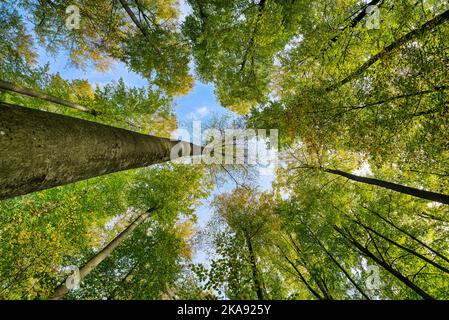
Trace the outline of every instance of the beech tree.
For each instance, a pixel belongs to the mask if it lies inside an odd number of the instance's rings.
[[[175,159],[181,154],[172,152],[173,147],[177,145],[188,154],[193,154],[193,148],[190,143],[144,135],[83,120],[2,103],[1,121],[2,134],[1,144],[3,163],[2,169],[1,194],[2,199],[85,179],[108,173],[145,166],[171,160],[171,153]]]
[[[0,2],[0,285],[0,299],[214,299],[395,300],[448,299],[449,275],[448,209],[449,199],[449,87],[448,72],[449,3],[437,0],[337,0],[186,0],[187,13],[177,0],[28,0]],[[196,165],[168,161],[182,155],[194,156],[191,143],[167,139],[172,131],[187,124],[175,107],[184,107],[178,96],[188,94],[195,80],[202,82],[193,96],[210,88],[224,112],[213,103],[207,107],[230,116],[212,120],[207,128],[279,129],[278,166],[271,176],[257,176],[254,166]],[[100,84],[95,72],[108,70],[117,62],[144,81],[144,86],[130,86],[128,75]],[[62,70],[59,63],[39,64],[39,52],[44,52],[86,72],[86,80]],[[63,284],[75,268],[81,269],[82,282],[70,292]],[[79,29],[66,25],[69,5],[81,15]]]
[[[80,268],[79,273],[79,278],[74,281],[82,281],[85,277],[114,251],[126,238],[130,236],[135,229],[147,219],[149,218],[151,214],[154,209],[150,209],[140,215],[124,230],[116,237],[104,248],[88,261],[85,265]],[[67,287],[66,283],[63,283],[57,287],[54,292],[49,298],[55,300],[62,299],[67,292],[71,289]]]

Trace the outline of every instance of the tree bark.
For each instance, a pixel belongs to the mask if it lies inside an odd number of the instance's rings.
[[[83,112],[91,114],[95,116],[99,115],[100,113],[92,109],[87,108],[79,104],[67,101],[57,97],[27,88],[8,82],[0,80],[0,90],[5,91],[11,91],[19,94],[37,98],[60,105],[72,108],[77,110]]]
[[[363,177],[344,172],[340,170],[334,169],[324,169],[325,172],[333,174],[342,176],[351,180],[377,186],[415,197],[428,200],[445,204],[449,204],[449,195],[443,194],[422,190],[415,188],[405,186],[398,184],[376,179],[372,178]]]
[[[135,219],[129,226],[116,237],[104,248],[91,259],[79,270],[80,280],[81,281],[96,267],[104,260],[111,255],[112,252],[143,222],[150,217],[151,213],[156,209],[153,208],[148,210]],[[69,290],[64,282],[56,288],[54,292],[49,299],[56,300],[62,299]]]
[[[385,269],[387,271],[412,290],[424,299],[429,300],[434,300],[435,298],[430,295],[411,281],[406,277],[396,270],[386,262],[374,255],[371,251],[364,247],[361,243],[357,241],[351,236],[346,234],[338,227],[334,225],[334,229],[342,236],[352,244],[363,254]]]
[[[0,200],[24,194],[123,170],[142,167],[171,160],[181,155],[170,151],[175,146],[185,151],[186,155],[194,155],[192,144],[138,133],[97,123],[38,110],[0,103]]]
[[[259,300],[263,300],[264,298],[263,290],[260,281],[258,274],[256,259],[251,240],[250,241],[249,237],[245,237],[246,242],[248,249],[252,271],[252,274],[255,287],[258,299]]]

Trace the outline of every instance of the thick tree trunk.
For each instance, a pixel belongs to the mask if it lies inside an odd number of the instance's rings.
[[[123,170],[141,167],[172,160],[179,156],[174,154],[171,160],[170,156],[172,147],[178,143],[169,139],[146,135],[83,120],[47,112],[0,103],[0,200],[20,195]],[[193,154],[192,144],[180,141],[178,146],[186,150],[186,154]]]
[[[379,258],[366,248],[359,242],[357,241],[351,236],[345,233],[338,227],[334,225],[334,229],[342,236],[352,244],[364,255],[372,260],[376,263],[381,266],[387,271],[412,290],[424,299],[429,300],[436,299],[430,295],[406,277],[396,270],[390,265],[386,262]]]
[[[323,171],[333,174],[342,176],[351,180],[377,186],[398,192],[409,195],[415,197],[428,200],[445,204],[449,204],[449,195],[443,194],[422,190],[415,188],[405,186],[398,184],[376,179],[363,177],[344,172],[344,171],[333,169],[326,169]]]
[[[263,300],[264,298],[263,290],[259,279],[257,267],[255,254],[253,249],[251,239],[250,241],[249,237],[245,237],[248,250],[249,254],[250,262],[252,269],[252,274],[255,287],[258,299],[259,300]]]
[[[149,210],[142,214],[137,218],[123,231],[103,249],[98,253],[83,266],[79,271],[79,278],[81,282],[87,275],[113,252],[140,224],[150,217],[151,213],[155,210],[154,208]],[[56,288],[54,292],[50,297],[50,299],[57,300],[62,299],[69,290],[64,282]]]
[[[19,94],[37,98],[60,105],[72,108],[82,112],[88,113],[97,116],[99,113],[96,111],[85,107],[79,104],[67,101],[57,97],[27,88],[11,83],[1,80],[0,81],[0,90],[7,91],[11,91]]]

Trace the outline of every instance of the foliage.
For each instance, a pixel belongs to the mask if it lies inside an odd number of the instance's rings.
[[[93,1],[29,0],[20,2],[6,1],[0,2],[0,79],[78,103],[100,113],[95,116],[8,92],[0,92],[1,101],[77,117],[158,136],[167,136],[178,125],[172,108],[174,97],[189,93],[195,78],[214,86],[218,102],[239,116],[233,127],[279,129],[281,162],[271,189],[262,191],[247,183],[252,168],[171,163],[104,176],[0,202],[0,299],[45,299],[68,274],[64,267],[83,265],[141,213],[156,207],[155,213],[87,277],[78,290],[71,291],[67,298],[86,299],[413,299],[448,299],[449,283],[448,205],[333,174],[332,170],[442,194],[449,194],[448,118],[449,84],[447,73],[449,65],[449,7],[446,1],[340,0],[331,1],[283,0],[187,0],[192,10],[182,24],[177,0]],[[53,53],[66,52],[75,67],[105,70],[118,61],[149,81],[146,88],[129,87],[122,78],[100,87],[81,79],[67,80],[36,64],[38,45]],[[210,204],[212,220],[198,233],[195,209],[208,198],[213,188],[223,186],[223,176],[230,175],[237,186],[215,194]],[[70,3],[81,9],[81,29],[65,28],[66,8]],[[197,245],[207,246],[208,261],[194,261]],[[381,20],[366,11],[374,4]],[[219,119],[213,127],[228,126],[226,119]],[[188,67],[192,58],[195,74]]]

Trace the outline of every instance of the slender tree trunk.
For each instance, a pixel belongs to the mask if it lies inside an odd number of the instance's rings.
[[[162,54],[162,50],[157,46],[154,45],[150,42],[153,41],[149,38],[149,34],[148,31],[145,27],[139,20],[132,10],[129,6],[127,0],[119,0],[119,2],[133,22],[143,35],[145,37],[149,40],[148,45],[150,45],[155,49],[157,53]]]
[[[412,97],[428,95],[428,94],[432,94],[447,90],[449,89],[449,86],[445,85],[441,85],[443,86],[436,86],[433,88],[428,90],[420,91],[419,91],[412,93],[403,94],[386,98],[382,100],[371,102],[361,106],[352,106],[348,108],[345,109],[349,111],[363,109],[387,103],[393,101]],[[423,111],[413,115],[425,114],[429,112],[428,109],[427,111]],[[435,108],[435,110],[441,109],[439,108]],[[434,111],[434,109],[431,110]]]
[[[151,213],[156,209],[153,208],[148,210],[135,219],[129,226],[116,237],[104,248],[85,264],[79,271],[80,281],[81,281],[96,267],[104,260],[111,255],[112,252],[143,222],[150,217]],[[56,288],[54,292],[49,299],[56,300],[62,299],[69,290],[64,282]]]
[[[406,277],[396,270],[386,262],[374,255],[371,251],[364,247],[361,243],[357,241],[351,236],[345,233],[338,227],[334,225],[334,229],[342,236],[352,244],[363,254],[367,257],[371,259],[376,263],[381,266],[387,271],[412,290],[424,299],[429,300],[434,300],[435,298],[430,295],[411,281]]]
[[[312,278],[314,278],[314,281],[318,286],[321,292],[322,292],[326,299],[330,300],[334,300],[328,289],[325,279],[321,275],[317,278],[316,279],[312,274]]]
[[[268,0],[261,0],[258,4],[258,11],[254,25],[255,25],[253,30],[247,47],[244,53],[243,58],[240,69],[240,73],[244,70],[247,63],[248,57],[250,53],[253,49],[255,43],[255,39],[257,35],[259,27],[259,24],[262,17],[267,4]]]
[[[339,30],[340,32],[340,33],[329,40],[332,42],[336,42],[340,36],[341,32],[349,28],[353,28],[357,26],[367,15],[367,8],[370,6],[376,6],[380,5],[383,0],[373,0],[368,3],[364,5],[357,15],[351,20],[350,24],[347,25]]]
[[[138,263],[136,263],[126,274],[120,281],[117,285],[108,296],[107,300],[115,300],[115,299],[117,292],[117,291],[120,287],[120,285],[125,283],[131,281],[132,278],[134,273],[138,266]]]
[[[368,300],[370,300],[369,296],[365,293],[362,289],[344,268],[329,251],[319,239],[315,235],[309,228],[307,228],[315,240],[332,261],[344,274],[347,278],[354,286],[359,292],[360,294]]]
[[[75,109],[79,111],[91,114],[95,116],[99,115],[99,112],[85,107],[79,104],[67,101],[57,97],[27,88],[8,82],[0,80],[0,90],[5,91],[11,91],[19,94],[37,98],[50,102]]]
[[[186,142],[176,142],[169,139],[146,135],[122,129],[70,117],[23,107],[0,103],[0,200],[28,193],[119,171],[146,166],[171,160],[179,156],[178,152],[172,151],[181,148],[187,152],[183,153],[193,155],[193,148],[191,144]]]
[[[449,224],[449,221],[442,218],[426,212],[424,211],[420,213],[417,214],[422,218],[427,219],[439,222],[445,224]]]
[[[449,195],[432,192],[406,186],[377,179],[358,176],[353,174],[347,173],[343,171],[334,169],[324,169],[325,172],[333,174],[342,176],[351,180],[377,186],[415,197],[445,204],[449,204]]]
[[[251,240],[250,241],[249,237],[245,236],[245,238],[248,249],[252,271],[253,280],[255,286],[258,299],[259,300],[263,300],[264,298],[263,290],[258,274],[256,259]]]
[[[371,67],[371,66],[391,52],[396,49],[408,42],[422,35],[440,25],[449,19],[449,9],[424,24],[420,27],[408,33],[402,37],[398,39],[386,47],[380,52],[373,56],[367,61],[357,69],[348,76],[342,80],[326,89],[327,92],[330,92],[341,86],[342,86],[358,77]]]
[[[397,230],[406,235],[415,241],[420,244],[434,254],[442,259],[447,262],[449,262],[449,258],[448,258],[422,241],[420,240],[404,229],[398,226],[378,213],[371,210],[368,210],[373,213],[388,224],[390,225]]]
[[[141,24],[139,20],[137,18],[134,13],[130,8],[126,0],[119,0],[120,3],[125,10],[128,15],[136,26],[137,26],[144,36],[148,36],[148,34],[146,30]]]
[[[323,294],[322,300],[333,300],[333,298],[329,292],[323,278],[313,274],[309,272],[314,282],[318,287]],[[298,259],[301,255],[301,250],[295,242],[290,233],[289,235],[289,239],[295,250],[298,255]],[[304,259],[302,262],[304,268],[308,269],[307,263]]]
[[[278,248],[280,251],[285,260],[289,263],[296,272],[301,280],[306,286],[307,288],[316,298],[320,300],[324,300],[324,298],[315,290],[312,287],[305,278],[297,267],[293,261],[291,261],[289,257],[284,253],[282,249],[278,246]]]
[[[372,232],[389,243],[405,251],[426,262],[430,264],[440,270],[444,272],[449,274],[449,269],[446,268],[442,266],[428,258],[417,252],[400,244],[393,240],[383,235],[379,232],[364,224],[355,220],[351,220],[353,221],[357,224],[362,227],[367,231],[371,231]]]

